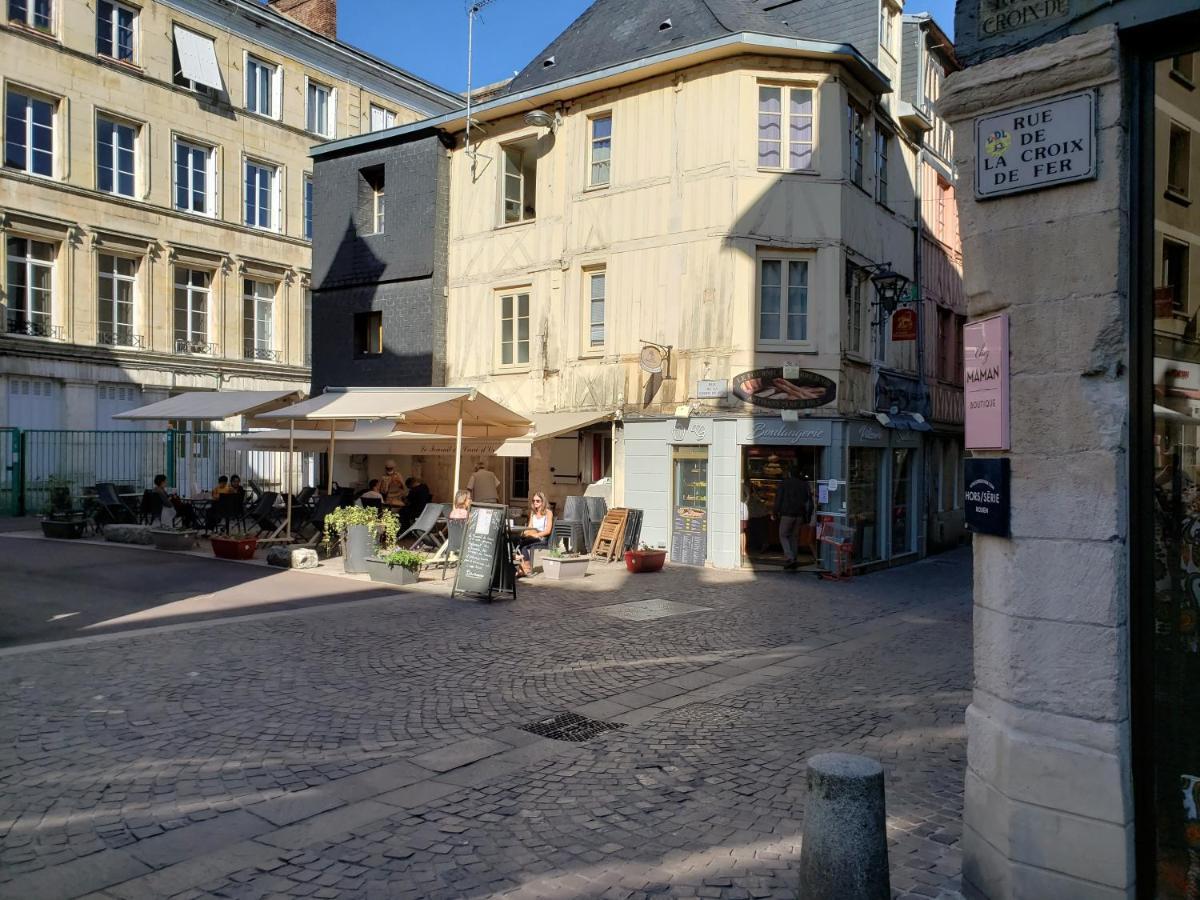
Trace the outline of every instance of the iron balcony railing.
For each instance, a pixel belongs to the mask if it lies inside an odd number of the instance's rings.
[[[262,361],[277,362],[281,361],[281,353],[277,350],[255,347],[251,345],[244,345],[244,358],[248,360],[257,360]]]
[[[135,334],[125,329],[119,329],[115,331],[107,331],[101,330],[97,332],[97,344],[107,346],[120,347],[136,349],[145,349],[145,339],[143,335]]]
[[[64,332],[61,326],[52,325],[47,322],[29,319],[19,314],[8,314],[6,322],[7,333],[12,334],[51,339],[56,340],[62,340]]]
[[[176,338],[175,343],[175,352],[179,354],[198,355],[203,355],[212,356],[216,354],[216,344],[202,341]]]

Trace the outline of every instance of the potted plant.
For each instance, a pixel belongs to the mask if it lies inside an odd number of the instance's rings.
[[[257,548],[257,537],[246,534],[231,533],[226,535],[212,535],[210,539],[214,555],[219,558],[234,560],[249,560],[253,558]]]
[[[383,556],[378,555],[366,557],[365,562],[371,581],[400,586],[418,582],[420,569],[427,559],[425,554],[409,550],[397,549]]]
[[[567,553],[564,545],[561,541],[559,545],[541,557],[542,572],[550,580],[562,580],[585,577],[587,573],[590,557],[586,555]]]
[[[324,543],[327,549],[331,549],[335,543],[340,543],[344,558],[344,568],[347,573],[362,574],[367,572],[366,560],[378,544],[387,547],[394,547],[399,531],[399,522],[395,514],[388,510],[380,511],[370,507],[348,506],[336,509],[327,515],[324,521]]]
[[[650,548],[643,544],[639,549],[626,551],[624,557],[627,569],[632,573],[646,573],[660,571],[663,567],[666,557],[666,550],[662,548]]]
[[[76,539],[81,537],[88,522],[82,511],[74,511],[70,489],[71,482],[57,477],[51,477],[48,482],[48,498],[41,524],[44,537]]]
[[[156,549],[171,551],[182,551],[194,549],[198,539],[198,532],[193,529],[176,529],[164,527],[151,529],[151,535]]]

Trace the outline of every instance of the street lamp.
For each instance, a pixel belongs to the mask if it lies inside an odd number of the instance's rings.
[[[910,283],[908,278],[894,271],[888,262],[874,267],[870,279],[876,288],[879,304],[882,308],[885,316],[890,316],[902,302],[901,298]]]

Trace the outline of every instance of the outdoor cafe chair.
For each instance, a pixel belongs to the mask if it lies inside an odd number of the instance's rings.
[[[436,549],[441,543],[434,531],[438,523],[438,519],[445,514],[446,504],[429,503],[411,526],[398,536],[397,543],[411,535],[415,537],[409,549],[415,549],[425,543]]]
[[[309,534],[304,543],[310,546],[315,546],[322,539],[324,531],[324,518],[341,505],[339,495],[331,495],[321,496],[304,521],[294,528],[302,536]]]
[[[316,488],[310,485],[303,488],[293,499],[293,509],[300,507],[306,508],[310,506],[316,492]]]
[[[274,531],[279,524],[279,515],[275,505],[279,495],[275,492],[267,491],[259,496],[258,502],[254,505],[253,509],[246,514],[246,518],[252,522],[259,529],[260,533]]]
[[[116,485],[112,483],[96,483],[96,490],[97,514],[95,522],[100,531],[108,524],[136,524],[136,516],[120,498]]]
[[[241,493],[227,493],[221,495],[217,498],[211,513],[210,523],[213,528],[224,525],[224,530],[227,534],[236,520],[244,531],[246,518],[245,505],[245,496]]]
[[[361,506],[378,510],[382,510],[382,499],[378,498],[370,498],[360,497],[358,501],[357,501]]]
[[[150,524],[161,523],[164,507],[162,496],[152,489],[145,489],[143,493],[139,509],[139,516],[142,524]]]
[[[466,519],[449,519],[446,524],[446,546],[444,555],[441,561],[442,573],[442,581],[446,578],[447,571],[452,562],[457,566],[466,527]]]

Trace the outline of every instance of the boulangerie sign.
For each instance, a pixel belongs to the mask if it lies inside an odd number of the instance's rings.
[[[1007,315],[1002,314],[967,325],[964,330],[964,361],[965,441],[967,449],[1008,450],[1010,446],[1009,390],[1010,386],[1009,355],[1009,321]]]

